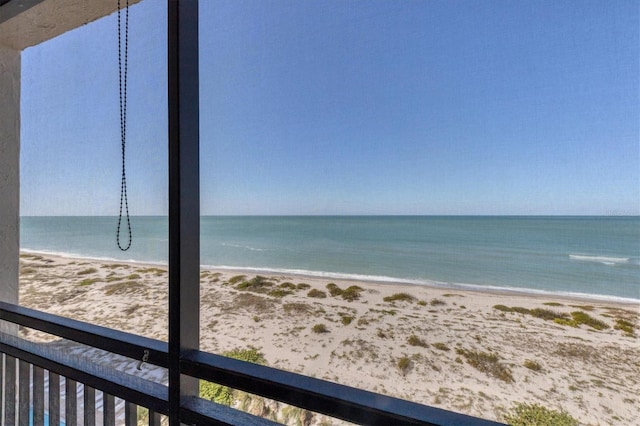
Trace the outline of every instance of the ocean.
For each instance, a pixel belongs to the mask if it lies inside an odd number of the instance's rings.
[[[288,216],[268,217],[246,216],[202,216],[201,221],[201,265],[214,267],[280,273],[292,273],[325,277],[329,279],[346,278],[464,288],[486,288],[541,293],[595,297],[603,299],[640,302],[640,217],[579,217],[401,216]],[[115,241],[117,217],[21,217],[21,249],[81,257],[157,263],[166,263],[168,258],[168,217],[132,217],[133,243],[130,251],[120,252]]]

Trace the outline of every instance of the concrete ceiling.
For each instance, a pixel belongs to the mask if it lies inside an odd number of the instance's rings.
[[[106,16],[117,10],[117,0],[0,0],[0,46],[18,50],[41,43],[73,29]],[[129,5],[137,3],[142,0],[129,0]]]

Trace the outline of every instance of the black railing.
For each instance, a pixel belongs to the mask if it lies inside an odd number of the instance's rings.
[[[0,335],[0,351],[4,357],[4,363],[0,363],[0,393],[4,388],[4,395],[0,395],[3,424],[29,424],[25,421],[31,413],[34,426],[44,424],[45,388],[48,388],[48,414],[51,424],[60,424],[61,407],[65,406],[64,415],[66,425],[74,425],[77,418],[77,383],[83,385],[82,413],[86,424],[94,424],[96,415],[96,389],[101,392],[103,425],[114,425],[117,418],[127,426],[137,424],[137,406],[149,409],[149,425],[159,425],[161,415],[169,415],[168,389],[166,385],[129,374],[91,361],[90,355],[80,356],[49,348],[47,344],[34,343],[5,333]],[[181,374],[217,383],[332,417],[360,424],[401,425],[494,425],[498,423],[419,404],[277,369],[199,351],[187,351],[181,356],[180,369]],[[51,334],[86,346],[140,361],[146,352],[145,362],[164,368],[168,367],[167,343],[85,323],[2,302],[0,302],[0,319]],[[180,421],[187,424],[273,425],[271,421],[196,397],[181,400]],[[119,405],[124,413],[116,414],[114,398],[120,398]],[[60,376],[65,381],[64,398],[60,391]],[[44,386],[45,371],[48,378],[48,386]]]

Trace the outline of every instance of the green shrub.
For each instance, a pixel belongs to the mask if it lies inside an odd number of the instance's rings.
[[[329,331],[325,325],[320,323],[318,324],[317,324],[312,327],[312,331],[315,333],[328,333]]]
[[[513,426],[577,426],[579,422],[566,412],[562,411],[552,410],[537,404],[516,403],[507,415],[504,416],[504,421]]]
[[[496,354],[476,351],[473,351],[457,348],[456,353],[465,357],[467,361],[471,366],[484,373],[509,383],[513,382],[514,379],[509,368],[499,363],[499,359]]]
[[[285,283],[281,283],[278,287],[285,289],[295,290],[297,288],[295,284],[288,282],[283,282]]]
[[[240,290],[251,291],[261,293],[265,293],[275,284],[269,280],[265,277],[259,275],[248,281],[243,281],[235,287]]]
[[[250,346],[247,348],[236,348],[222,353],[223,356],[247,362],[263,365],[267,364],[264,354],[254,347]]]
[[[308,297],[317,298],[326,298],[326,293],[323,291],[315,289],[311,289],[308,293],[307,295]]]
[[[274,289],[268,292],[267,294],[270,296],[282,298],[293,293],[292,291],[286,290],[279,288],[278,289]]]
[[[233,401],[233,391],[231,388],[218,384],[210,382],[204,380],[200,380],[199,385],[199,393],[201,398],[221,404],[225,405],[230,406]]]
[[[543,319],[552,321],[558,318],[562,319],[567,317],[567,314],[563,313],[556,312],[551,310],[540,308],[536,308],[529,310],[529,314],[535,317]]]
[[[415,299],[415,297],[407,293],[397,293],[390,296],[385,297],[382,299],[386,302],[402,301],[409,302],[413,302]]]
[[[342,313],[338,314],[341,316],[341,321],[343,325],[349,325],[355,318],[356,317],[346,314]]]
[[[342,294],[343,290],[335,284],[334,283],[330,283],[326,285],[326,287],[332,297],[340,296]]]
[[[627,336],[634,336],[634,324],[630,322],[623,319],[616,319],[616,323],[614,327],[614,329],[620,330],[624,332]]]
[[[406,374],[409,369],[411,365],[411,360],[406,356],[402,356],[404,357],[399,358],[397,362],[397,366],[404,377]]]
[[[584,312],[580,311],[575,311],[571,313],[571,315],[574,321],[579,324],[584,324],[588,326],[597,330],[601,330],[608,329],[610,325],[608,325],[602,321],[592,317],[588,314]]]
[[[541,371],[542,367],[541,364],[536,361],[527,359],[527,360],[524,361],[523,366],[527,368],[534,371]]]
[[[233,391],[231,388],[218,384],[202,380],[200,379],[199,388],[200,397],[220,404],[229,405],[233,402]],[[248,362],[264,365],[267,364],[263,354],[253,347],[250,347],[246,349],[237,348],[223,353],[224,356]]]
[[[341,295],[344,300],[351,301],[356,300],[360,298],[360,294],[364,289],[358,286],[353,285],[344,290]]]
[[[430,301],[430,305],[433,306],[446,305],[446,302],[443,301],[438,299],[433,299]]]
[[[548,306],[560,307],[558,306],[565,306],[561,303],[555,302],[546,302],[542,304]]]
[[[554,321],[554,323],[561,325],[574,327],[578,327],[578,325],[573,319],[561,318],[556,318],[552,321]]]
[[[86,278],[88,279],[84,279],[78,284],[81,286],[86,286],[102,281],[100,278]]]
[[[85,275],[92,274],[97,272],[97,269],[95,268],[89,268],[78,272],[77,275]]]
[[[438,342],[433,344],[433,347],[439,350],[445,351],[449,351],[450,349],[446,344],[441,342]]]
[[[428,347],[428,343],[427,343],[415,335],[411,335],[407,340],[408,344],[412,346]]]
[[[230,284],[234,285],[242,281],[246,280],[246,275],[237,275],[230,278],[229,281]]]
[[[592,311],[596,308],[592,305],[569,305],[572,307],[577,308],[588,311]]]
[[[512,309],[509,307],[504,305],[498,304],[499,305],[494,305],[493,308],[500,311],[505,312],[512,312]]]
[[[163,269],[152,267],[148,267],[150,268],[141,268],[137,270],[137,272],[142,273],[150,273],[159,276],[166,273],[167,271]]]
[[[602,321],[592,317],[586,313],[581,311],[576,311],[571,313],[571,318],[555,318],[554,322],[558,324],[563,325],[574,327],[578,327],[582,324],[586,325],[597,330],[601,330],[608,329],[610,325],[608,325]]]
[[[305,290],[310,288],[312,287],[308,284],[304,283],[300,283],[295,287],[299,290]]]
[[[426,306],[427,304],[427,302],[423,300],[421,300],[416,303],[421,306]]]

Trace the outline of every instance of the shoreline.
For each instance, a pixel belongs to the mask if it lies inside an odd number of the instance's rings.
[[[319,279],[378,285],[412,286],[420,288],[450,290],[484,294],[521,296],[545,298],[556,298],[569,301],[601,303],[610,303],[629,306],[637,305],[640,309],[640,297],[636,299],[618,296],[575,292],[542,290],[530,288],[506,287],[466,283],[454,283],[429,280],[419,280],[390,277],[319,271],[300,270],[281,268],[273,268],[221,266],[201,264],[199,269],[204,270],[240,274],[289,275],[305,279]],[[65,259],[74,259],[100,262],[121,263],[133,265],[167,267],[167,262],[155,261],[122,260],[113,258],[84,256],[68,253],[64,253],[41,250],[21,249],[19,253],[40,255]]]

